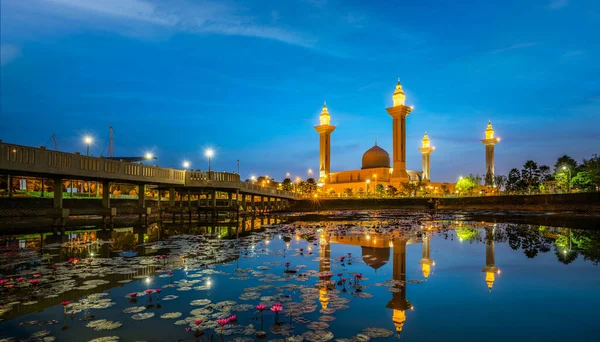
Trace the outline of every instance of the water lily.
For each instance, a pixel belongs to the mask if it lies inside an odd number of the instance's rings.
[[[133,293],[129,293],[127,296],[131,298],[135,298],[137,297],[137,293],[135,292]]]
[[[265,310],[267,307],[266,305],[262,304],[258,304],[257,306],[256,304],[256,309],[261,312]]]
[[[233,315],[228,318],[229,322],[236,322],[237,320],[237,315]]]
[[[29,284],[33,286],[35,286],[39,284],[40,282],[40,280],[35,279],[31,279],[30,281],[29,279]]]
[[[217,322],[221,327],[221,330],[220,332],[222,335],[224,327],[229,321],[229,319],[228,318],[224,318],[222,319],[218,319]]]
[[[34,278],[38,278],[42,275],[38,273],[34,274],[33,275]]]
[[[202,320],[197,320],[193,322],[195,325],[199,325],[204,321]]]
[[[66,307],[71,303],[68,301],[64,301],[62,302],[61,303],[61,304],[63,307],[64,314],[66,315],[67,311],[66,313]]]

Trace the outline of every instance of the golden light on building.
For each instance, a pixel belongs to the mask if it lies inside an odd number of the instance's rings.
[[[402,86],[400,82],[400,80],[398,77],[398,83],[397,83],[395,91],[392,98],[393,98],[393,106],[395,107],[400,106],[405,104],[405,95],[403,91]]]
[[[323,309],[327,309],[328,304],[329,302],[329,298],[327,295],[327,288],[325,287],[321,287],[319,290],[319,300]]]
[[[325,102],[320,115],[320,125],[330,125],[330,116]]]
[[[485,132],[486,140],[489,140],[494,139],[494,131],[492,126],[491,121],[488,121],[488,124]]]
[[[393,311],[393,315],[392,320],[396,329],[397,334],[399,334],[402,332],[403,326],[406,320],[406,317],[405,310],[394,309]]]

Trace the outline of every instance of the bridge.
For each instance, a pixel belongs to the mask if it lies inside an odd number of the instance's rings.
[[[175,197],[180,198],[180,208],[184,197],[187,196],[187,207],[192,208],[191,198],[197,198],[197,203],[193,207],[212,210],[214,216],[217,209],[217,194],[226,194],[227,208],[246,211],[280,209],[288,205],[290,200],[296,200],[299,196],[295,193],[243,182],[238,174],[222,172],[213,172],[182,170],[139,164],[99,157],[86,156],[79,153],[69,153],[8,143],[0,141],[0,173],[12,177],[39,177],[53,180],[55,184],[61,184],[65,180],[74,179],[102,183],[102,189],[110,189],[110,185],[116,183],[126,183],[138,185],[138,207],[136,211],[141,218],[150,214],[150,207],[146,205],[146,187],[158,190],[158,201],[165,197],[169,199],[169,207],[175,207]],[[53,209],[48,214],[56,219],[58,224],[69,216],[69,209],[63,207],[63,191],[54,191]],[[111,195],[109,191],[102,191],[102,215],[110,218],[116,215],[116,208],[110,206]],[[11,187],[9,187],[9,197],[11,194]],[[165,192],[169,196],[162,196]]]

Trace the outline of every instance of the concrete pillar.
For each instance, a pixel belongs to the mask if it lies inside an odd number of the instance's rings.
[[[241,203],[244,213],[245,213],[247,209],[246,196],[245,194],[240,194],[241,198]]]
[[[103,180],[102,183],[103,190],[102,193],[102,207],[105,208],[110,208],[110,182],[107,180]]]
[[[187,191],[188,213],[188,218],[190,225],[192,221],[192,215],[191,198],[191,192],[189,188]]]
[[[9,198],[11,198],[13,197],[12,184],[12,178],[9,174],[7,177],[7,187]]]
[[[261,198],[261,207],[263,214],[266,210],[265,197],[263,196],[259,197]]]
[[[55,184],[54,187],[54,197],[53,208],[58,209],[62,209],[63,207],[63,196],[61,183],[63,178],[57,177],[53,179]],[[58,185],[58,190],[57,187],[57,183]]]
[[[148,212],[145,204],[146,194],[146,185],[142,183],[140,183],[138,187],[138,204],[139,222],[145,225],[147,220],[147,216]]]
[[[212,212],[211,219],[214,223],[217,213],[216,207],[217,205],[216,194],[216,190],[212,190],[211,197],[211,204]]]
[[[175,198],[175,190],[174,188],[170,188],[169,191],[169,205],[170,207],[174,207],[175,206],[174,202]]]
[[[252,209],[253,215],[256,214],[256,206],[255,197],[256,196],[252,195],[251,196]]]
[[[233,204],[233,194],[232,192],[228,192],[228,207],[231,208],[232,208]]]

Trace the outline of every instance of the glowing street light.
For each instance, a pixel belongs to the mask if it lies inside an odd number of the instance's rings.
[[[148,162],[148,166],[149,164],[151,159],[152,160],[154,158],[153,154],[151,152],[147,152],[145,155],[145,158]]]
[[[208,159],[208,172],[211,172],[211,162],[210,164],[211,159],[214,155],[214,150],[210,148],[209,148],[205,151],[205,155]]]
[[[84,137],[84,141],[87,146],[87,151],[86,155],[89,156],[90,154],[90,146],[93,142],[93,138],[91,136],[87,135]]]
[[[256,176],[252,175],[254,176],[251,176],[251,182],[254,184],[256,180]]]
[[[308,171],[308,176],[310,177],[311,176],[313,172],[312,169],[309,168]]]
[[[286,178],[290,178],[290,174],[288,171],[286,174]]]
[[[191,164],[189,161],[183,161],[182,165],[184,169],[186,169],[190,168]]]

